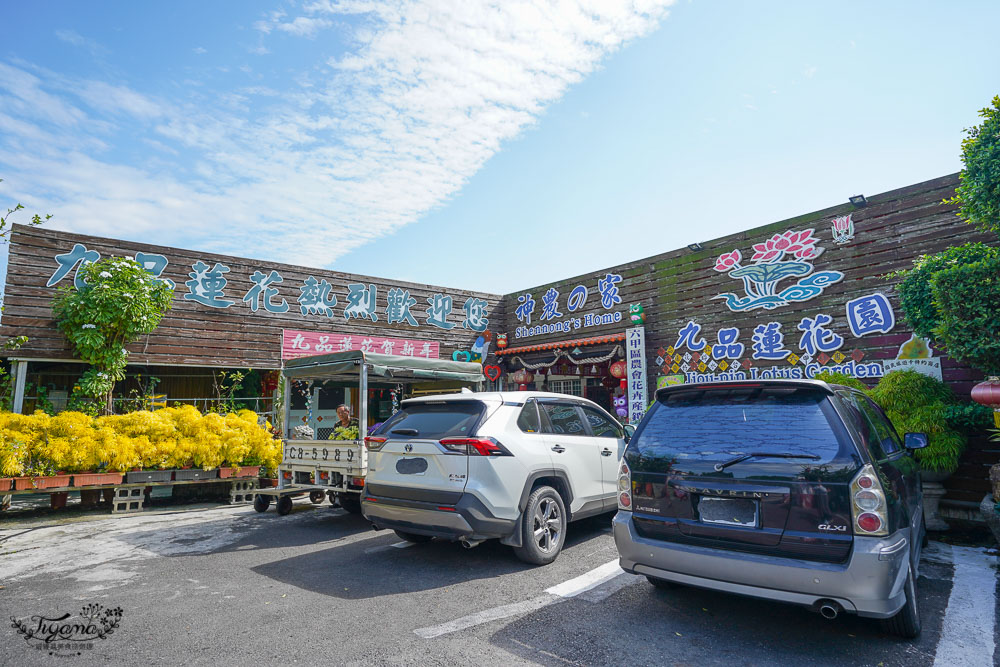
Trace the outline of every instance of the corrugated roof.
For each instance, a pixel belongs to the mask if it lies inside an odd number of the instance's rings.
[[[618,333],[608,335],[567,340],[520,347],[513,347],[496,351],[497,356],[502,356],[520,353],[546,350],[571,348],[575,347],[608,343],[625,340],[625,333]]]

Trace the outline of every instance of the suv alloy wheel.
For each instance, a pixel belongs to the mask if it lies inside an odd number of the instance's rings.
[[[540,486],[531,493],[526,504],[521,523],[523,534],[523,546],[515,548],[515,553],[520,560],[533,564],[542,565],[553,562],[560,552],[565,540],[566,516],[563,500],[556,490],[548,486]]]

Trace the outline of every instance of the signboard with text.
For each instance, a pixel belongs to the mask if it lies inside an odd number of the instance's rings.
[[[430,358],[438,358],[440,349],[439,342],[392,338],[312,331],[282,330],[282,349],[281,356],[283,360],[315,355],[354,350],[384,354]]]

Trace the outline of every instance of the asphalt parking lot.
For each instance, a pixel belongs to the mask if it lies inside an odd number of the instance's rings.
[[[363,518],[330,506],[298,501],[291,515],[258,514],[248,507],[193,506],[161,509],[125,518],[92,513],[5,520],[0,525],[0,613],[29,626],[31,617],[57,618],[93,603],[122,611],[119,623],[106,638],[49,652],[6,622],[0,642],[0,664],[330,664],[763,665],[993,665],[996,640],[996,559],[980,550],[933,543],[922,564],[919,591],[924,630],[920,640],[910,642],[884,637],[875,622],[843,616],[832,622],[798,608],[686,588],[658,590],[641,578],[620,572],[607,516],[570,525],[566,549],[554,564],[536,569],[517,560],[507,548],[491,541],[469,551],[451,542],[409,546],[389,531],[373,532]]]

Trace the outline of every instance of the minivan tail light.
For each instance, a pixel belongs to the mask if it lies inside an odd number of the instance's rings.
[[[630,470],[626,462],[622,461],[619,471],[618,485],[619,489],[618,500],[618,510],[631,511],[632,507],[631,490],[632,489]]]
[[[366,436],[364,439],[365,446],[370,451],[379,451],[383,447],[388,438],[375,436]]]
[[[850,486],[852,516],[855,535],[864,536],[888,536],[888,520],[885,494],[874,467],[870,464],[866,464],[853,479]]]
[[[492,437],[484,438],[448,438],[438,441],[443,447],[452,452],[474,456],[514,456],[509,450]]]

